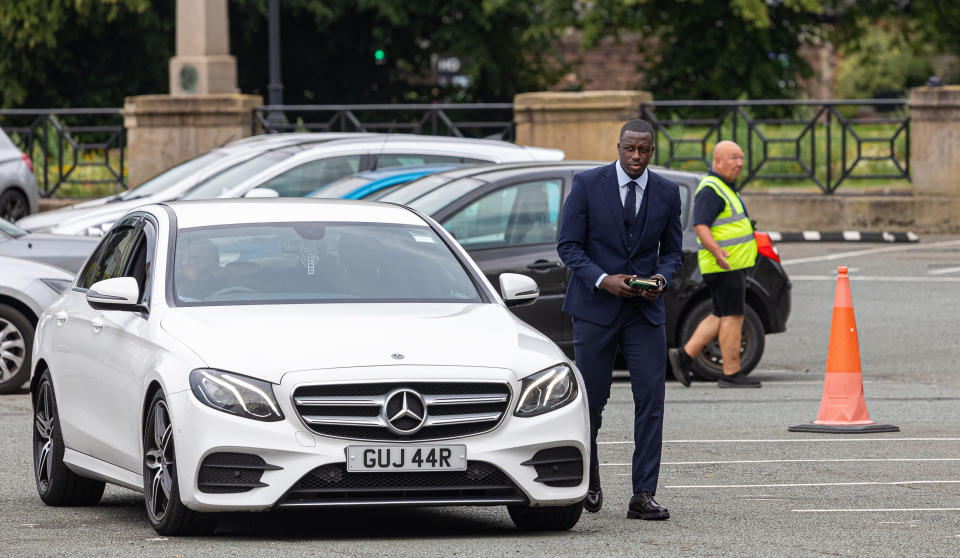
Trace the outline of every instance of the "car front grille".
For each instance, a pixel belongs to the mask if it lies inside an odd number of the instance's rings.
[[[507,411],[511,397],[510,387],[504,382],[380,382],[376,383],[320,384],[297,386],[292,395],[294,405],[303,423],[313,432],[320,435],[348,439],[382,441],[414,441],[447,439],[473,435],[491,431],[500,423]]]
[[[504,472],[489,463],[469,460],[466,471],[406,472],[348,472],[344,463],[328,464],[312,470],[299,480],[278,502],[277,507],[392,505],[489,505],[522,504],[527,502],[526,497]]]
[[[268,464],[260,457],[252,454],[225,452],[219,452],[208,455],[201,464],[198,475],[198,488],[201,492],[215,494],[242,493],[258,487],[264,487],[269,486],[260,480],[264,471],[281,469],[280,467]]]

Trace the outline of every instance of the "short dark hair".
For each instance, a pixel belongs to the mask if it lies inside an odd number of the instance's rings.
[[[651,135],[651,137],[655,137],[655,133],[654,130],[650,124],[644,120],[640,119],[633,119],[626,122],[622,127],[620,131],[620,138],[621,140],[626,132],[647,133]]]

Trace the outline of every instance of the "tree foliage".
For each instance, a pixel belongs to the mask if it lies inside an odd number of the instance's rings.
[[[167,91],[167,63],[173,51],[173,2],[151,2],[147,0],[0,0],[0,108],[17,107],[54,107],[121,106],[125,95]]]

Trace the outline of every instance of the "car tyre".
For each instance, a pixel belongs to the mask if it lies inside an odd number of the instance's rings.
[[[34,327],[28,319],[19,311],[11,306],[0,304],[0,394],[12,393],[17,391],[29,378],[32,350],[32,342],[34,335]]]
[[[583,510],[583,501],[564,506],[537,507],[523,506],[508,506],[508,512],[515,525],[523,531],[562,531],[571,529],[578,522]]]
[[[200,535],[212,532],[216,526],[216,521],[209,516],[189,509],[180,501],[177,475],[172,423],[164,395],[159,389],[154,395],[149,405],[144,428],[143,444],[144,452],[143,472],[145,504],[149,521],[156,532],[161,535],[174,536]]]
[[[34,414],[33,447],[35,480],[39,496],[45,504],[52,506],[92,506],[100,502],[106,483],[79,476],[68,468],[63,461],[65,447],[63,442],[52,381],[49,371],[44,371],[36,389],[33,399]]]
[[[21,193],[13,188],[8,188],[0,194],[0,217],[12,223],[29,214],[29,207],[27,198]]]
[[[744,308],[744,320],[741,337],[741,372],[745,375],[749,374],[760,362],[765,347],[765,337],[763,324],[756,312],[747,304]],[[715,338],[694,358],[691,368],[694,375],[700,379],[714,382],[720,379],[723,373],[721,353],[718,342]],[[694,306],[684,319],[680,334],[680,346],[690,338],[701,320],[713,312],[713,300],[707,299]]]

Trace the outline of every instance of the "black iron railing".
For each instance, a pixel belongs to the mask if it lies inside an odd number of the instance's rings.
[[[707,170],[713,144],[724,139],[736,140],[744,150],[745,162],[738,187],[742,188],[752,182],[814,184],[826,194],[833,194],[841,184],[850,179],[895,179],[909,181],[909,123],[905,100],[872,100],[800,101],[663,101],[646,103],[641,106],[640,116],[652,123],[657,133],[654,163],[672,168]]]
[[[41,196],[49,197],[65,184],[110,184],[116,192],[127,188],[124,152],[126,145],[126,137],[121,108],[92,109],[0,109],[0,125],[22,151],[31,157]]]
[[[513,103],[462,103],[458,104],[381,104],[359,105],[279,105],[258,107],[253,110],[253,134],[297,131],[320,132],[342,131],[347,132],[388,132],[499,139],[510,141],[514,139]]]

